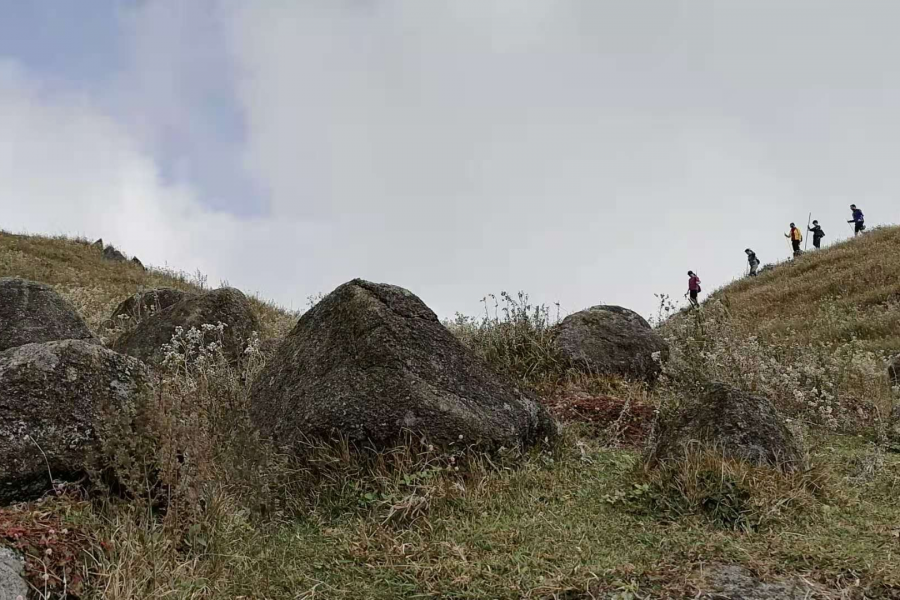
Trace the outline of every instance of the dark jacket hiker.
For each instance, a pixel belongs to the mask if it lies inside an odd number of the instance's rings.
[[[750,268],[749,276],[756,276],[758,268],[760,263],[756,255],[752,250],[748,248],[744,251],[747,255],[748,261]]]
[[[865,226],[864,215],[862,211],[853,203],[850,207],[852,211],[852,219],[847,223],[853,223],[855,226],[855,235],[857,235],[861,232],[865,230]]]
[[[817,220],[813,220],[813,227],[807,229],[813,233],[813,243],[814,247],[820,249],[821,239],[826,236],[824,231],[819,224]]]

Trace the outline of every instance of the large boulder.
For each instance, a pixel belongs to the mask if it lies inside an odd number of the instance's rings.
[[[801,445],[771,402],[764,397],[750,394],[723,384],[713,384],[701,398],[669,416],[660,418],[656,433],[656,442],[650,453],[650,464],[682,458],[688,448],[710,448],[730,458],[774,466],[787,470],[801,468],[805,462],[804,453]]]
[[[197,294],[173,288],[157,288],[138,292],[119,304],[111,316],[111,320],[114,324],[119,322],[124,315],[133,323],[138,323],[148,317],[158,313],[167,308],[184,300],[195,298]]]
[[[0,492],[0,504],[34,499],[51,488],[50,474],[56,480],[70,481],[80,478],[93,467],[102,467],[102,446],[130,427],[141,396],[147,389],[146,368],[138,360],[118,354],[100,346],[79,339],[26,345],[0,352]]]
[[[0,600],[23,600],[28,597],[29,587],[24,578],[25,564],[23,558],[17,553],[4,547],[0,546]]]
[[[617,306],[596,306],[567,316],[556,328],[554,338],[556,345],[563,356],[573,367],[591,374],[617,375],[635,380],[655,381],[661,372],[662,362],[668,358],[668,346],[665,340],[653,330],[645,319],[633,311]]]
[[[169,343],[178,326],[187,331],[193,327],[200,329],[204,324],[215,325],[221,322],[225,325],[223,343],[224,354],[231,360],[239,359],[252,335],[261,328],[248,300],[241,291],[231,288],[223,288],[196,296],[188,297],[141,321],[134,329],[123,334],[112,344],[115,350],[138,358],[149,363],[160,363],[164,357],[163,346]]]
[[[359,442],[370,442],[382,447],[398,441],[406,431],[421,435],[431,443],[445,446],[517,447],[530,445],[556,433],[555,422],[533,396],[501,379],[457,340],[422,301],[407,290],[389,285],[357,280],[342,285],[302,316],[297,325],[275,352],[251,389],[251,416],[259,428],[278,443],[289,446],[304,438],[333,438],[337,433]]]
[[[17,278],[0,278],[0,351],[26,344],[68,339],[79,339],[97,341],[87,325],[77,313],[73,306],[47,285]]]

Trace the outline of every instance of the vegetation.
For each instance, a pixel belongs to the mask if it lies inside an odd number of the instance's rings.
[[[891,393],[878,362],[886,352],[900,350],[896,328],[864,325],[866,317],[893,311],[900,280],[892,276],[900,230],[884,230],[736,283],[715,293],[700,312],[674,315],[661,328],[675,350],[662,384],[651,390],[624,381],[579,379],[560,371],[548,340],[554,317],[548,308],[530,306],[525,297],[501,297],[507,305],[481,319],[458,318],[452,326],[463,341],[497,368],[549,396],[574,387],[649,403],[664,412],[692,399],[692,392],[714,377],[770,395],[806,435],[811,468],[791,475],[725,460],[710,447],[657,471],[644,469],[641,452],[577,423],[569,424],[557,445],[527,454],[444,456],[414,441],[390,451],[370,454],[348,444],[312,445],[303,459],[289,459],[260,439],[247,420],[248,383],[265,359],[256,340],[249,345],[247,362],[238,368],[221,358],[215,327],[183,332],[174,339],[145,423],[120,454],[140,460],[117,465],[124,488],[86,495],[76,488],[64,489],[36,504],[0,510],[0,540],[25,550],[37,598],[71,593],[86,598],[631,598],[696,596],[703,570],[714,563],[743,564],[764,580],[801,575],[847,597],[896,597],[900,584],[900,504],[900,458],[880,445],[877,424]],[[94,248],[75,240],[0,235],[0,276],[20,276],[50,283],[72,300],[96,329],[119,303],[138,289],[163,285],[195,290],[206,286],[202,278],[102,261]],[[262,301],[254,302],[268,337],[284,334],[295,318]],[[807,323],[795,296],[807,291]],[[779,327],[768,319],[792,321],[793,327]],[[879,288],[879,302],[864,303]]]

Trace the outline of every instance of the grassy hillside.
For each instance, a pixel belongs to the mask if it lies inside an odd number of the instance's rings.
[[[168,287],[198,292],[208,285],[201,274],[193,275],[178,271],[154,269],[144,270],[129,262],[123,263],[104,260],[100,251],[86,240],[77,240],[61,237],[23,236],[0,231],[0,277],[19,277],[49,284],[75,305],[90,327],[99,333],[103,324],[110,316],[118,304],[139,290]],[[272,304],[251,296],[251,302],[263,328],[260,334],[262,338],[283,336],[292,328],[297,318]]]
[[[900,227],[876,229],[859,237],[816,252],[809,252],[795,260],[786,262],[766,270],[755,279],[745,278],[714,293],[710,300],[719,300],[728,308],[732,318],[748,331],[767,339],[793,338],[808,343],[847,343],[858,339],[865,348],[897,354],[900,350]]]
[[[900,597],[900,457],[887,452],[877,433],[877,407],[891,400],[879,355],[897,335],[890,324],[865,328],[866,319],[893,312],[891,284],[899,232],[887,229],[719,290],[699,313],[675,315],[660,329],[672,341],[673,355],[662,384],[652,390],[620,381],[560,377],[560,366],[547,348],[550,312],[521,298],[495,318],[459,321],[465,342],[498,368],[563,402],[574,393],[587,408],[598,390],[625,398],[621,415],[601,427],[571,421],[557,445],[524,455],[446,457],[413,444],[375,455],[354,453],[347,446],[310,448],[303,460],[289,460],[258,438],[247,418],[247,385],[261,365],[253,359],[239,371],[226,361],[211,360],[198,368],[176,363],[177,377],[162,371],[148,421],[129,443],[144,450],[127,494],[95,492],[90,498],[74,487],[36,503],[0,510],[0,540],[26,552],[36,597],[58,597],[64,592],[84,598],[325,598],[618,599],[697,597],[710,570],[721,564],[744,566],[766,582],[802,577],[818,586],[820,597],[883,598]],[[810,470],[792,475],[724,460],[714,453],[701,453],[660,473],[643,470],[640,439],[619,437],[618,429],[631,413],[643,415],[691,399],[696,386],[718,378],[768,394],[801,425],[810,457]],[[200,279],[101,261],[98,252],[82,242],[0,234],[0,276],[21,276],[49,283],[68,296],[96,329],[117,303],[141,287],[167,286],[196,289]],[[281,334],[294,319],[261,300],[253,301],[271,336]],[[810,293],[804,310],[789,291],[802,283]],[[152,490],[145,485],[147,471],[155,473],[161,484]]]

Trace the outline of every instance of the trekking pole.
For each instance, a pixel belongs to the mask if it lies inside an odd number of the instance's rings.
[[[811,222],[811,213],[810,211],[808,219],[807,230],[805,236],[804,248],[804,252],[807,250],[808,246],[808,240],[809,226]]]

